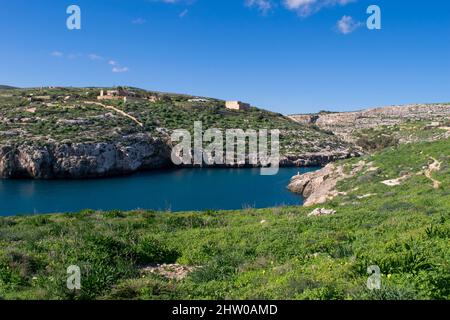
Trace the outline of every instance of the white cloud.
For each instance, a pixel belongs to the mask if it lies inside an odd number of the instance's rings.
[[[283,0],[285,7],[290,10],[297,12],[300,16],[305,17],[315,13],[321,10],[321,9],[334,6],[339,5],[343,6],[358,0]]]
[[[343,34],[350,34],[361,26],[364,25],[360,22],[356,21],[350,16],[344,16],[337,22],[336,26],[338,31]]]
[[[130,70],[126,67],[113,67],[112,70],[112,72],[117,73],[122,73],[127,72]]]
[[[133,20],[132,19],[132,24],[141,25],[146,23],[147,21],[145,19],[141,18],[137,18]]]
[[[185,3],[190,4],[194,2],[196,0],[148,0],[151,2],[161,2],[171,4],[181,3]]]
[[[180,18],[184,18],[188,13],[189,12],[188,9],[186,9],[182,11],[179,15]]]
[[[89,59],[94,61],[97,60],[103,60],[103,57],[100,56],[96,54],[89,54],[88,57]]]
[[[254,7],[258,9],[261,13],[265,14],[272,9],[273,6],[271,1],[269,0],[245,0],[245,5],[249,7]]]
[[[106,63],[112,67],[111,71],[114,73],[124,73],[129,71],[129,68],[121,65],[115,60],[111,59],[107,59],[100,55],[94,53],[88,54],[73,53],[67,54],[62,53],[64,52],[58,51],[54,51],[49,54],[54,57],[60,58],[64,57],[72,60],[80,57],[83,58],[88,59],[92,61],[97,61],[102,63]]]
[[[130,71],[128,67],[124,67],[122,66],[115,60],[110,59],[108,62],[108,64],[112,66],[112,72],[115,73],[122,73]]]
[[[67,58],[70,59],[76,59],[83,56],[81,55],[83,54],[75,53],[71,53],[67,55]]]
[[[343,6],[359,0],[244,0],[245,5],[248,7],[257,8],[261,13],[265,14],[270,11],[275,7],[281,4],[287,9],[296,12],[299,16],[305,17],[315,13],[325,8],[336,6],[338,5]],[[192,4],[197,0],[146,0],[152,2],[158,2],[170,4]]]
[[[62,52],[58,51],[54,51],[50,53],[51,56],[58,57],[63,57],[64,55]]]

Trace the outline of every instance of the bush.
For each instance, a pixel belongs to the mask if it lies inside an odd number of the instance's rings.
[[[389,147],[397,146],[399,143],[398,139],[394,137],[390,136],[379,135],[373,136],[367,136],[367,135],[359,138],[356,142],[357,145],[361,147],[366,151],[371,152],[382,150]]]
[[[137,262],[141,264],[169,263],[174,263],[179,256],[179,253],[175,249],[171,248],[162,241],[152,236],[148,236],[140,240],[136,246]]]

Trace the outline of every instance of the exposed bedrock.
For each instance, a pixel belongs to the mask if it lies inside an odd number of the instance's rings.
[[[130,141],[89,143],[41,143],[31,142],[18,145],[0,145],[0,178],[27,178],[42,179],[65,178],[92,178],[128,174],[133,172],[174,166],[171,160],[171,145],[162,139],[156,139],[146,136],[139,136]],[[302,154],[297,156],[280,156],[280,167],[309,166],[323,166],[334,161],[351,157],[358,156],[356,153],[344,150],[337,150]],[[237,165],[213,165],[208,167],[250,167],[250,165],[241,166]],[[194,167],[191,165],[183,165],[183,167]]]
[[[170,149],[164,141],[147,137],[134,137],[133,141],[90,143],[48,143],[44,144],[28,143],[17,145],[6,145],[0,146],[0,178],[33,178],[40,179],[63,178],[79,178],[102,177],[130,173],[136,171],[163,167],[169,165]]]

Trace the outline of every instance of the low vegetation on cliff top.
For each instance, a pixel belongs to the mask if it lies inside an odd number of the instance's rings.
[[[318,152],[325,150],[347,149],[349,145],[331,134],[314,127],[300,124],[280,114],[252,107],[248,110],[230,110],[225,108],[225,101],[211,98],[200,98],[187,95],[151,92],[135,88],[128,89],[136,94],[136,98],[129,98],[127,102],[120,100],[100,100],[105,105],[112,106],[137,119],[144,127],[137,125],[133,120],[115,111],[96,104],[101,88],[40,88],[36,89],[18,89],[2,90],[0,94],[0,144],[20,144],[25,142],[44,143],[68,141],[73,142],[92,142],[121,141],[124,136],[130,136],[142,133],[148,133],[154,136],[166,135],[175,129],[185,129],[193,131],[194,121],[202,121],[204,129],[210,128],[227,129],[280,129],[281,154],[297,155],[307,152]],[[155,100],[147,99],[152,96]]]
[[[450,299],[450,145],[448,140],[399,145],[362,158],[374,167],[340,183],[339,189],[347,192],[322,206],[337,211],[333,216],[307,217],[315,207],[283,207],[263,209],[248,209],[224,212],[216,211],[173,213],[146,211],[123,212],[119,211],[104,212],[86,211],[76,214],[6,217],[0,219],[0,297],[7,299],[239,299]],[[66,268],[71,265],[79,265],[82,273],[82,289],[74,293],[66,289]],[[382,286],[380,290],[367,290],[367,268],[372,265],[380,266]],[[154,272],[162,263],[190,266],[189,271],[177,279],[162,272]],[[440,162],[439,170],[432,172],[431,178],[440,182],[438,187],[422,172],[433,160]],[[396,186],[387,186],[381,182],[406,175],[409,177]],[[342,162],[349,167],[362,159],[353,159]]]

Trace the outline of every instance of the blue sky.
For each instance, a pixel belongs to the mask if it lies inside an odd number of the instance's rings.
[[[320,110],[353,110],[365,107],[422,102],[450,102],[450,1],[442,0],[418,1],[394,0],[128,0],[1,0],[0,29],[3,35],[0,53],[0,83],[26,87],[46,85],[81,86],[100,86],[129,85],[148,89],[247,101],[257,106],[287,114],[313,112]],[[382,11],[382,29],[370,31],[366,27],[366,8],[376,3]],[[66,29],[66,8],[74,3],[81,8],[82,30],[71,30]]]

